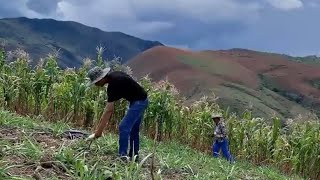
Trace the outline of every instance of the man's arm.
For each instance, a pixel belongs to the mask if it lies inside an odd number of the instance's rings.
[[[97,128],[95,135],[96,138],[101,136],[104,128],[105,128],[106,125],[109,121],[113,112],[114,108],[114,102],[108,102],[105,108],[103,115],[101,117],[100,122]]]

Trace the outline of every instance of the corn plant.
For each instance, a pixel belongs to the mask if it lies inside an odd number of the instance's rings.
[[[272,165],[279,168],[287,173],[299,173],[304,176],[315,179],[320,178],[320,124],[317,118],[302,119],[298,118],[292,121],[282,122],[276,117],[269,119],[253,117],[250,110],[246,110],[240,115],[236,115],[228,110],[221,109],[217,103],[210,98],[215,99],[215,95],[204,97],[188,105],[184,104],[180,94],[168,79],[155,82],[147,76],[137,80],[148,91],[149,104],[144,115],[141,127],[142,134],[151,138],[155,137],[157,123],[158,125],[158,141],[175,141],[210,154],[214,125],[209,115],[214,112],[222,112],[228,131],[229,147],[232,155],[237,159],[246,160],[259,165]],[[50,55],[41,60],[33,67],[29,65],[30,59],[25,51],[18,50],[10,53],[0,49],[0,104],[2,108],[22,114],[40,116],[47,120],[65,122],[91,129],[96,125],[104,109],[107,97],[106,88],[92,87],[86,89],[86,74],[89,68],[95,65],[103,67],[109,66],[113,70],[125,71],[132,76],[131,69],[121,64],[118,58],[105,63],[102,54],[105,48],[99,47],[96,61],[85,59],[82,66],[76,69],[60,69],[55,56]],[[124,115],[129,104],[122,100],[115,104],[115,111],[105,131],[117,133],[118,124]],[[66,151],[59,156],[62,160],[72,164],[78,163],[79,167],[75,170],[82,174],[82,178],[97,173],[93,168],[82,169],[79,165],[84,164],[82,160],[74,162]],[[116,177],[116,170],[112,175]],[[128,173],[133,169],[127,169]]]

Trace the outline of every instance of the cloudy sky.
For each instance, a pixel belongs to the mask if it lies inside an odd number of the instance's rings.
[[[246,48],[257,50],[284,53],[294,55],[308,55],[313,54],[320,55],[320,22],[317,17],[320,15],[320,0],[0,0],[0,18],[25,16],[31,18],[51,18],[59,20],[70,20],[75,21],[107,31],[119,31],[145,39],[152,40],[157,40],[167,45],[178,47],[189,48],[197,50],[202,49],[213,49]]]

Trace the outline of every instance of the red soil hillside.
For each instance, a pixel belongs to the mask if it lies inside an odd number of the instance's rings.
[[[159,46],[150,49],[136,56],[127,63],[132,69],[136,77],[140,77],[149,74],[152,79],[156,81],[167,77],[180,91],[183,95],[190,99],[199,98],[200,96],[207,95],[213,90],[221,99],[220,101],[223,106],[229,106],[234,110],[239,113],[245,109],[250,103],[254,103],[256,115],[266,115],[274,113],[282,117],[291,117],[303,113],[308,113],[311,107],[319,103],[320,91],[311,85],[310,80],[320,80],[320,68],[291,61],[280,55],[275,55],[253,51],[239,49],[215,51],[204,51],[196,52],[178,49],[169,47]],[[302,106],[310,106],[306,109]]]
[[[257,87],[258,80],[253,72],[240,64],[217,58],[207,57],[201,54],[183,50],[161,46],[152,48],[138,55],[129,61],[128,65],[134,69],[135,75],[140,77],[150,73],[150,77],[156,81],[167,77],[178,86],[181,91],[184,92],[185,86],[190,86],[194,82],[201,82],[201,84],[208,83],[212,86],[220,84],[226,81],[229,81],[245,85],[251,87]],[[190,65],[188,61],[192,61],[196,63],[195,65],[199,65],[203,67],[195,67],[194,65]],[[183,58],[191,58],[190,60]]]
[[[220,77],[215,77],[211,76],[206,73],[189,66],[178,61],[176,57],[180,55],[192,55],[192,52],[171,48],[163,47],[159,47],[153,48],[146,51],[133,58],[128,64],[131,68],[132,67],[136,77],[140,77],[144,76],[148,74],[153,80],[158,81],[162,79],[169,78],[170,82],[174,83],[181,92],[189,92],[183,94],[185,95],[191,93],[198,82],[204,85],[209,84],[213,86],[223,82]]]
[[[280,87],[288,90],[292,90],[304,95],[311,96],[316,99],[319,99],[320,95],[320,90],[312,86],[309,81],[320,79],[320,68],[316,66],[312,65],[303,64],[288,60],[288,59],[280,55],[275,55],[271,54],[263,53],[247,50],[226,50],[224,51],[206,51],[200,53],[215,59],[222,59],[227,61],[236,62],[249,69],[257,74],[263,74],[269,77],[275,83]]]

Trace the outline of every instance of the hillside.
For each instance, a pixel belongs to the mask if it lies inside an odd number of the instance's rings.
[[[58,21],[51,19],[30,19],[22,17],[24,18],[12,18],[0,19],[0,44],[4,41],[6,42],[6,49],[9,50],[20,48],[25,49],[36,62],[41,57],[45,56],[54,49],[60,49],[60,58],[58,62],[61,67],[80,67],[83,58],[88,57],[95,59],[96,57],[96,47],[100,45],[105,46],[107,53],[104,53],[104,59],[116,56],[121,57],[124,62],[141,52],[156,45],[162,45],[161,43],[153,41],[147,41],[119,32],[105,32],[95,28],[86,26],[76,22],[66,21]]]
[[[113,134],[107,134],[99,139],[90,146],[82,139],[78,139],[71,140],[60,135],[71,127],[63,123],[52,123],[48,124],[41,120],[20,117],[7,112],[0,111],[0,129],[1,147],[0,166],[0,179],[37,179],[102,179],[129,179],[133,178],[144,179],[151,179],[151,155],[153,147],[153,142],[145,138],[142,139],[143,144],[141,149],[142,157],[146,161],[141,161],[139,165],[134,163],[125,164],[116,158],[117,150],[117,137]],[[270,168],[258,167],[244,163],[238,162],[234,164],[229,164],[225,160],[215,159],[210,156],[206,155],[174,143],[162,143],[157,145],[154,166],[154,173],[156,178],[169,179],[224,179],[228,178],[235,179],[289,179],[289,177],[283,175],[276,170]],[[302,179],[297,177],[291,179]]]
[[[319,122],[317,118],[304,116],[286,122],[283,127],[279,118],[266,119],[252,116],[251,112],[247,111],[240,116],[236,116],[231,112],[223,111],[217,103],[209,103],[208,99],[203,98],[196,102],[187,105],[180,102],[179,95],[172,84],[167,81],[153,82],[148,77],[144,77],[138,81],[148,92],[150,102],[145,112],[141,127],[142,157],[146,157],[150,153],[151,143],[148,139],[156,139],[159,144],[157,148],[156,169],[166,180],[177,176],[181,179],[207,179],[229,178],[236,179],[279,179],[278,174],[271,170],[264,173],[260,166],[266,166],[276,168],[286,174],[298,174],[305,178],[320,179],[320,164]],[[130,175],[134,172],[144,177],[150,166],[136,166],[132,164],[128,166],[121,165],[114,156],[117,141],[110,133],[118,133],[119,122],[127,110],[127,101],[120,101],[115,104],[115,110],[105,130],[106,135],[87,149],[88,144],[80,140],[71,141],[56,135],[65,130],[67,124],[75,128],[83,127],[91,133],[97,124],[104,109],[107,96],[104,88],[86,88],[86,73],[88,69],[88,64],[78,69],[59,69],[54,58],[49,58],[44,65],[33,69],[28,65],[28,60],[22,57],[15,59],[13,63],[5,63],[4,52],[0,50],[0,124],[0,137],[1,141],[0,158],[0,176],[31,175],[36,170],[36,176],[40,175],[46,177],[53,175],[60,176],[65,179],[69,177],[75,179],[79,176],[86,177],[103,173],[112,174],[116,177]],[[209,116],[214,112],[222,113],[226,125],[230,152],[236,158],[236,164],[231,166],[211,157],[214,124]],[[178,68],[183,71],[190,67],[176,63]],[[132,72],[128,68],[116,65],[116,69]],[[25,117],[19,117],[8,113],[7,110]],[[171,55],[186,51],[171,51]],[[241,162],[252,163],[245,166]],[[205,75],[195,71],[200,76]],[[19,160],[14,161],[13,156]]]
[[[230,107],[230,110],[241,113],[252,105],[254,105],[253,111],[254,115],[268,117],[274,113],[282,118],[294,117],[300,114],[307,114],[312,110],[317,110],[320,104],[320,92],[317,85],[320,78],[320,67],[296,62],[284,56],[240,49],[236,49],[215,51],[204,51],[194,52],[167,47],[155,47],[138,55],[130,60],[126,65],[130,66],[137,77],[142,77],[148,73],[153,80],[157,81],[166,77],[173,83],[188,100],[197,99],[204,95],[211,95],[212,91],[219,97],[218,102],[225,108]]]

